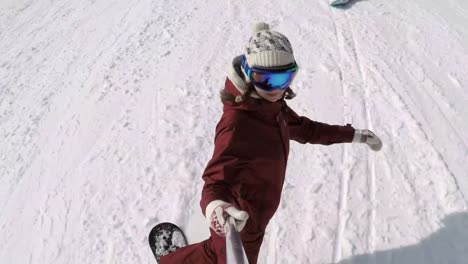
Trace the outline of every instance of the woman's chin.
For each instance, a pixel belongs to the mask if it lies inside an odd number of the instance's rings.
[[[273,102],[279,101],[277,100],[281,99],[282,95],[280,94],[281,95],[270,96],[262,97],[268,101]]]
[[[264,99],[271,102],[275,102],[282,98],[283,94],[283,91],[277,90],[275,90],[271,92],[266,92],[260,89],[256,88],[258,94]]]

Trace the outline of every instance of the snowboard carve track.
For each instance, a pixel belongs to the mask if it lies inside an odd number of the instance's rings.
[[[357,93],[364,93],[362,97],[364,109],[364,117],[367,128],[373,129],[372,120],[369,103],[369,88],[366,83],[366,76],[358,49],[353,29],[352,24],[347,13],[344,13],[341,22],[335,19],[333,20],[333,24],[338,45],[340,58],[340,83],[342,88],[344,100],[344,123],[352,121],[350,105],[349,100],[353,100],[350,96],[349,86],[353,85],[357,86]],[[341,180],[338,220],[338,225],[333,258],[334,263],[340,261],[342,256],[342,241],[345,235],[345,230],[351,215],[348,211],[349,187],[352,179],[351,170],[353,166],[353,161],[349,156],[346,145],[344,148],[343,159],[344,168]],[[367,165],[365,169],[366,175],[361,175],[367,179],[367,187],[368,221],[366,236],[367,236],[367,251],[372,252],[375,248],[376,190],[376,185],[375,162],[373,154],[367,157]],[[343,72],[344,65],[348,65],[349,75],[358,78],[350,78],[350,81],[358,79],[358,83],[346,83],[347,79],[345,76],[348,72]],[[348,30],[344,30],[339,23],[346,23]]]
[[[343,147],[342,161],[343,167],[340,182],[340,188],[338,206],[338,224],[337,224],[335,241],[332,258],[334,263],[338,262],[341,258],[341,249],[343,237],[345,230],[348,216],[346,216],[347,208],[347,203],[349,187],[350,177],[349,160],[347,146]],[[349,121],[348,89],[344,82],[344,76],[342,66],[343,59],[345,52],[343,35],[339,32],[335,18],[333,16],[332,20],[336,39],[339,46],[339,57],[340,61],[337,64],[339,72],[339,79],[342,90],[344,107],[343,105],[344,119],[345,123]]]
[[[337,231],[334,249],[333,256],[333,262],[338,262],[341,257],[341,245],[343,237],[346,227],[347,221],[349,218],[349,214],[347,211],[347,202],[349,189],[350,175],[348,166],[350,162],[349,160],[347,147],[345,146],[343,150],[343,169],[340,182],[340,188],[338,208],[338,222]]]
[[[375,229],[376,209],[376,184],[375,161],[375,156],[373,153],[369,153],[367,163],[367,172],[368,186],[370,212],[368,222],[369,220],[367,237],[368,235],[367,248],[368,252],[373,252],[375,249],[375,239],[376,233]],[[362,86],[364,89],[364,94],[363,98],[365,111],[365,115],[367,126],[370,130],[374,131],[369,103],[370,91],[366,77],[365,71],[363,67],[357,47],[356,39],[354,35],[353,29],[354,28],[350,27],[350,33],[352,41],[352,53],[355,63],[358,67],[360,77],[362,81]],[[349,15],[345,13],[346,20],[350,23],[347,24],[352,25],[349,19]]]
[[[464,204],[468,204],[466,198],[462,189],[454,172],[449,167],[447,162],[444,158],[442,154],[436,147],[430,139],[428,134],[424,129],[422,124],[413,112],[413,107],[404,98],[408,98],[409,101],[411,97],[407,97],[396,90],[394,86],[389,81],[385,79],[383,75],[379,73],[378,68],[372,71],[376,76],[384,81],[386,85],[390,88],[390,92],[385,92],[382,90],[383,94],[387,97],[391,96],[396,98],[397,102],[402,105],[402,108],[408,110],[404,113],[410,120],[412,123],[417,124],[418,129],[422,135],[422,138],[427,146],[435,152],[438,157],[438,159],[443,165],[446,170],[450,176],[456,188],[458,193],[460,194]],[[417,193],[417,188],[410,179],[407,179],[415,193]]]

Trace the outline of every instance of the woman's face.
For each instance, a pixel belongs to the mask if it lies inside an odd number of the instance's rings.
[[[263,98],[271,102],[275,102],[282,98],[283,94],[286,91],[284,90],[279,90],[279,89],[268,92],[263,90],[256,87],[255,88],[256,92]]]

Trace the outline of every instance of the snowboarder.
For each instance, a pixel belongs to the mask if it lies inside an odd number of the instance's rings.
[[[202,176],[204,183],[200,205],[203,213],[210,227],[211,237],[205,241],[180,248],[160,258],[161,263],[226,263],[225,244],[225,230],[226,220],[229,216],[235,219],[235,227],[240,233],[241,239],[250,264],[256,263],[266,227],[279,205],[286,169],[289,151],[289,139],[303,144],[307,143],[328,145],[338,143],[366,143],[373,151],[379,151],[382,147],[382,142],[375,134],[368,130],[356,130],[349,123],[345,126],[331,125],[314,121],[295,113],[287,104],[285,100],[294,98],[295,94],[290,86],[299,69],[295,61],[290,41],[281,33],[271,30],[267,23],[257,23],[254,28],[254,32],[247,45],[245,54],[235,58],[229,71],[221,97],[224,107],[222,116],[216,128],[214,153]]]

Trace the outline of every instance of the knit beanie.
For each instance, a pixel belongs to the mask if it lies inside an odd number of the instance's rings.
[[[253,29],[253,34],[246,47],[246,55],[247,64],[251,67],[259,66],[260,67],[275,67],[287,65],[295,62],[292,47],[286,36],[278,32],[270,30],[270,26],[267,24],[262,22],[256,24]]]

